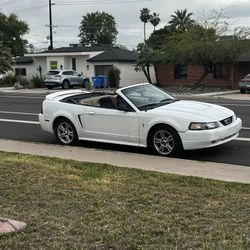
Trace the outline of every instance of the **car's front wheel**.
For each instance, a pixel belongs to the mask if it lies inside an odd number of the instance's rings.
[[[246,90],[245,89],[241,89],[240,92],[244,94],[245,92],[246,94]]]
[[[156,154],[163,156],[175,156],[181,153],[182,149],[183,149],[181,140],[178,134],[175,129],[166,125],[161,125],[154,128],[153,129],[150,133],[149,138],[149,146],[152,151]]]
[[[78,140],[78,138],[76,130],[73,124],[69,120],[65,118],[60,118],[62,119],[57,120],[54,127],[54,133],[59,143],[66,145],[75,145]]]

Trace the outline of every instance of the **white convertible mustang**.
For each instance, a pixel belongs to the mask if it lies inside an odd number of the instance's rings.
[[[71,90],[54,93],[47,96],[42,105],[42,110],[39,116],[40,125],[43,130],[54,133],[59,142],[68,145],[74,145],[78,139],[136,146],[149,147],[157,154],[164,156],[171,156],[176,155],[183,150],[187,150],[205,148],[219,145],[232,140],[237,137],[242,125],[241,119],[236,117],[232,110],[216,105],[206,103],[191,101],[179,101],[164,91],[148,83],[142,83],[118,89],[114,92],[97,92],[99,91],[88,92],[81,90]]]

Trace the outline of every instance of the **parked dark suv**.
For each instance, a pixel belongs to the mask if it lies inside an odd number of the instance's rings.
[[[44,83],[45,85],[48,89],[52,89],[54,87],[60,86],[64,89],[73,88],[73,86],[79,86],[83,87],[84,82],[84,78],[79,74],[76,72],[72,70],[51,70],[45,75],[44,79]]]

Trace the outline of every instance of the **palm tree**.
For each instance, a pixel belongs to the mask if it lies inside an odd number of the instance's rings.
[[[150,23],[154,26],[154,30],[155,32],[155,28],[160,22],[159,14],[158,14],[154,12],[151,16],[149,22],[150,20]]]
[[[144,41],[146,41],[146,24],[150,19],[151,18],[150,11],[148,8],[142,8],[144,9],[140,10],[140,19],[144,24]]]
[[[180,31],[185,31],[189,29],[195,22],[191,17],[194,14],[192,13],[187,13],[187,9],[183,10],[177,10],[175,11],[175,15],[171,15],[171,19],[172,18],[169,22],[169,23],[172,27],[173,28]]]

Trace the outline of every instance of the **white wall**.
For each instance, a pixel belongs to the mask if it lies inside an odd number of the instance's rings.
[[[135,64],[133,63],[117,63],[113,65],[117,66],[121,71],[121,74],[120,87],[128,86],[134,84],[139,83],[148,82],[148,81],[143,72],[136,72],[134,69]],[[152,66],[151,65],[150,70],[151,79],[153,83],[156,82],[154,67]]]
[[[46,58],[43,58],[39,57],[37,58],[33,58],[33,63],[29,64],[18,64],[13,67],[14,69],[17,68],[26,68],[26,76],[25,78],[29,80],[32,79],[33,74],[34,75],[38,75],[39,73],[38,69],[39,65],[42,67],[42,73],[43,77],[47,72],[47,69]]]

